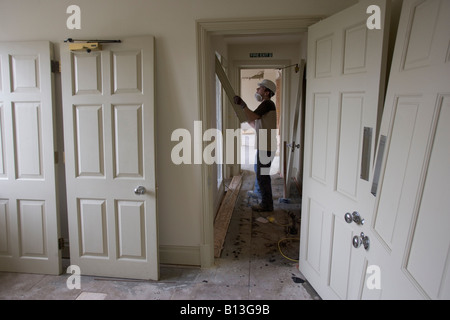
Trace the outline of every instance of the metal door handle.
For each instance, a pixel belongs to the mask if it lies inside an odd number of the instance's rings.
[[[362,232],[361,232],[360,236],[354,236],[352,241],[353,245],[355,248],[359,248],[361,245],[361,243],[366,251],[369,250],[370,244],[370,240],[368,236],[364,236],[366,235]]]
[[[134,189],[134,193],[137,195],[144,195],[146,192],[146,188],[142,186],[139,186]]]
[[[287,146],[292,149],[291,150],[293,153],[295,150],[295,148],[301,149],[299,148],[301,147],[300,144],[295,144],[295,141],[291,142],[293,143],[287,144]]]
[[[359,213],[355,211],[351,214],[347,212],[344,217],[346,222],[350,224],[352,222],[354,222],[359,225],[364,225],[365,221],[366,220],[362,219]]]

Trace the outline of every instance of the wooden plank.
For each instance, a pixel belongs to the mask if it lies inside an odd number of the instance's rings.
[[[222,202],[218,212],[215,219],[214,226],[214,254],[216,258],[219,258],[222,251],[232,214],[237,200],[242,183],[242,175],[234,176],[230,184],[227,192]]]
[[[221,83],[230,102],[241,124],[242,123],[247,121],[247,120],[244,112],[242,108],[234,103],[234,97],[236,96],[235,92],[230,83],[228,78],[225,73],[221,64],[216,55],[215,58],[215,71]]]

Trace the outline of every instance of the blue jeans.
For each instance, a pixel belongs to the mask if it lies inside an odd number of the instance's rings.
[[[270,168],[273,158],[274,152],[257,150],[256,157],[256,172],[255,193],[257,185],[262,197],[261,206],[268,208],[273,208],[273,200],[272,193],[270,172]]]
[[[254,193],[261,197],[261,191],[258,182],[257,176],[255,178],[254,189],[253,188]],[[258,154],[257,152],[255,158],[254,171],[256,175],[257,175],[257,170],[258,172],[257,165]]]

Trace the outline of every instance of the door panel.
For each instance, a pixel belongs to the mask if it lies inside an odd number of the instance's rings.
[[[40,179],[44,176],[42,158],[42,146],[41,137],[42,137],[40,116],[41,110],[41,106],[39,102],[13,102],[12,107],[14,134],[16,177],[18,179]]]
[[[158,279],[159,275],[156,205],[155,156],[154,138],[154,46],[152,37],[125,38],[120,44],[104,44],[102,52],[70,52],[67,47],[62,48],[63,73],[68,81],[63,81],[64,117],[66,156],[66,171],[71,257],[71,263],[79,266],[83,274],[145,279]],[[139,185],[146,189],[145,194],[139,194],[134,191]]]
[[[113,146],[114,156],[114,177],[119,178],[143,178],[143,151],[142,138],[143,134],[142,127],[142,116],[143,112],[142,105],[113,105],[114,110],[112,115],[113,119],[113,130],[114,142]]]
[[[361,153],[361,145],[360,140],[362,136],[362,116],[364,112],[364,93],[342,93],[341,97],[340,124],[339,122],[340,130],[338,148],[337,181],[336,190],[343,195],[348,197],[353,200],[357,199],[358,184],[359,176],[359,156]]]
[[[104,156],[104,139],[103,135],[104,111],[103,105],[76,105],[73,107],[74,111],[75,147],[76,145],[75,153],[77,177],[104,177],[105,173]]]
[[[327,182],[328,145],[329,128],[330,98],[329,94],[317,94],[314,99],[312,121],[313,125],[312,142],[311,149],[312,147],[311,172],[311,177],[322,183],[326,184]]]
[[[307,230],[308,230],[307,241],[305,256],[305,260],[311,267],[314,271],[320,274],[321,270],[323,267],[321,264],[322,248],[322,244],[323,240],[327,233],[322,231],[324,231],[322,227],[324,219],[325,214],[325,209],[319,204],[312,199],[308,198],[308,210],[306,211],[308,215],[307,220],[309,224]]]
[[[4,106],[2,102],[0,102],[0,179],[5,178],[7,175],[5,157],[6,156],[5,151],[5,141],[4,143],[5,137],[5,129],[4,116],[5,112],[4,110]],[[1,69],[0,71],[0,79],[1,77]],[[1,86],[0,89],[1,90]]]
[[[450,270],[448,252],[450,245],[450,236],[448,229],[450,222],[450,215],[448,211],[450,207],[450,199],[446,193],[450,188],[450,169],[449,165],[450,153],[450,129],[450,95],[440,97],[438,109],[439,118],[434,135],[434,140],[430,157],[426,179],[423,188],[419,212],[410,249],[408,253],[408,259],[406,265],[406,269],[419,285],[432,297],[447,299],[450,295],[450,287],[444,285],[444,281]],[[439,245],[434,245],[432,250],[426,250],[433,244],[432,235],[437,235],[435,240]]]
[[[333,227],[332,231],[333,237],[332,242],[338,244],[345,244],[343,245],[333,245],[331,252],[331,262],[329,286],[341,299],[348,299],[348,285],[349,281],[352,255],[352,244],[351,240],[353,236],[353,231],[351,227],[346,224],[341,217],[333,216]]]
[[[19,200],[18,203],[19,239],[21,256],[25,258],[36,257],[46,257],[45,220],[46,220],[45,205],[45,201],[39,201]]]
[[[388,136],[387,146],[382,179],[378,189],[378,208],[374,228],[386,250],[388,257],[383,273],[383,286],[382,299],[446,299],[450,297],[449,263],[450,237],[447,232],[450,221],[449,201],[450,179],[449,161],[450,157],[450,102],[448,86],[450,82],[450,64],[448,59],[450,38],[450,2],[438,0],[424,0],[404,2],[398,33],[381,129],[381,134]]]
[[[50,62],[53,55],[51,43],[44,41],[36,42],[20,42],[0,43],[0,248],[0,271],[54,274],[61,274],[61,254],[58,248],[59,228],[59,219],[57,203],[58,193],[56,186],[54,131],[53,88]]]
[[[144,216],[145,203],[141,201],[137,201],[133,202],[129,201],[117,201],[116,216],[116,223],[119,227],[118,232],[118,241],[119,251],[118,258],[139,259],[146,259],[145,241],[143,240],[147,237],[146,230],[142,227],[145,225]]]
[[[376,211],[374,219],[375,223],[374,229],[389,249],[392,247],[392,242],[395,231],[395,224],[397,220],[397,211],[401,194],[401,187],[404,183],[404,179],[407,165],[416,122],[418,107],[417,99],[405,97],[397,97],[396,106],[393,118],[392,138],[390,141],[391,146],[390,148],[389,157],[396,160],[388,163],[385,170],[385,188],[380,197],[378,210]]]
[[[376,130],[382,102],[378,97],[383,96],[383,69],[386,63],[386,51],[385,40],[388,33],[390,2],[382,1],[360,1],[359,3],[310,27],[308,34],[308,58],[305,137],[305,161],[303,187],[302,225],[300,255],[300,270],[323,298],[338,299],[362,298],[365,275],[364,267],[368,261],[364,247],[353,248],[351,240],[362,232],[367,232],[363,225],[347,224],[343,218],[346,213],[359,212],[366,221],[371,221],[374,202],[370,197],[370,183],[361,177],[361,160],[366,159],[373,159],[375,141],[366,141],[366,148],[363,148],[364,129]],[[368,16],[366,12],[368,7],[375,4],[381,8],[382,30],[368,30],[366,23]],[[369,160],[366,170],[370,172],[374,164]]]
[[[89,54],[78,54],[74,53],[72,57],[71,66],[73,69],[72,79],[73,95],[97,95],[102,94],[103,90],[102,84],[101,63],[101,54],[98,52],[92,52]]]
[[[367,72],[366,66],[367,48],[367,39],[369,32],[365,22],[357,25],[353,27],[350,27],[345,30],[344,58],[344,62],[343,73],[346,74],[364,73]]]
[[[107,257],[108,253],[107,238],[108,238],[106,222],[106,204],[105,200],[82,199],[78,199],[78,205],[77,209],[78,211],[79,229],[77,230],[80,236],[79,243],[80,241],[80,256],[100,256]]]
[[[11,92],[15,93],[19,93],[21,92],[25,93],[40,92],[40,86],[39,55],[10,54],[9,56],[10,64],[10,74]]]
[[[127,51],[123,52],[113,52],[113,67],[112,69],[113,73],[112,77],[113,81],[113,94],[124,93],[142,93],[142,77],[141,73],[142,71],[141,62],[142,58],[141,55],[141,51]]]
[[[433,43],[433,39],[436,29],[439,15],[440,1],[425,1],[415,5],[412,9],[413,11],[411,15],[412,22],[409,28],[409,39],[407,42],[407,47],[404,58],[403,66],[403,70],[408,70],[428,66],[432,57],[430,55]]]
[[[11,242],[10,225],[9,227],[10,222],[8,209],[9,209],[9,200],[0,199],[0,256],[11,256],[11,251],[10,240]]]

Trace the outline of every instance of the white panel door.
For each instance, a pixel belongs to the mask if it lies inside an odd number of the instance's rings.
[[[366,225],[371,222],[374,200],[370,192],[370,178],[366,173],[372,171],[374,154],[375,139],[381,107],[383,102],[384,74],[386,59],[386,44],[389,22],[389,1],[363,1],[310,27],[308,35],[307,90],[305,124],[305,145],[300,258],[299,268],[323,299],[354,299],[363,297],[366,270],[369,263],[364,247],[354,248],[352,244],[353,238],[366,231]],[[368,15],[367,8],[372,5],[378,5],[381,10],[381,30],[369,30],[367,26]],[[347,213],[351,214],[357,211],[365,220],[365,224],[347,223],[344,218]]]
[[[374,238],[382,244],[389,258],[386,266],[382,270],[382,299],[450,299],[450,195],[450,0],[404,1],[398,33],[381,129],[381,134],[387,137],[386,142],[385,162],[382,168],[382,177],[378,188],[377,209],[373,222]]]
[[[0,271],[6,271],[51,274],[61,274],[61,254],[58,248],[59,224],[55,170],[55,157],[53,107],[53,88],[50,64],[53,51],[51,43],[44,42],[16,42],[0,43]]]
[[[70,52],[67,45],[61,45],[63,84],[65,152],[71,263],[80,267],[82,274],[158,280],[159,275],[156,203],[154,115],[154,37],[123,38],[120,44],[104,44],[102,51],[85,52],[81,51]],[[143,187],[144,193],[139,193],[138,187]]]

